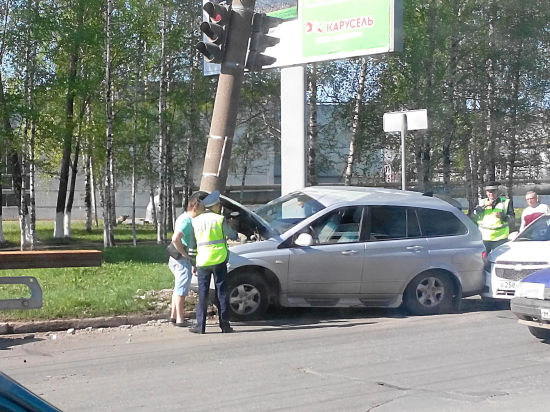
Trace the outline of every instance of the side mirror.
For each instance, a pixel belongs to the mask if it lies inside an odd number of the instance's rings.
[[[310,246],[314,244],[313,238],[310,234],[306,233],[301,233],[298,237],[295,242],[296,245],[305,247]]]
[[[512,241],[516,239],[519,233],[519,232],[516,231],[511,233],[508,236],[508,240]]]

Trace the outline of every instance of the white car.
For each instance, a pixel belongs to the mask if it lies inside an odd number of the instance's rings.
[[[460,298],[481,293],[484,284],[483,269],[485,250],[478,227],[459,209],[442,200],[415,192],[385,189],[346,186],[342,187],[311,187],[280,197],[252,212],[240,211],[240,215],[248,218],[248,224],[239,224],[239,231],[254,228],[257,235],[244,234],[251,240],[258,241],[231,247],[228,265],[228,281],[230,312],[233,318],[243,320],[261,317],[270,303],[286,307],[397,307],[403,304],[414,314],[430,314],[447,312],[458,306]],[[191,284],[196,288],[196,277]]]
[[[515,232],[508,237],[513,240],[494,249],[489,255],[485,267],[486,284],[482,294],[483,298],[504,299],[513,299],[518,282],[527,276],[541,269],[550,267],[550,215],[545,215],[540,217],[519,233]]]

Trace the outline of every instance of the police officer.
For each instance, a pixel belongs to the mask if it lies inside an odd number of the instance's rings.
[[[509,198],[498,194],[498,183],[494,182],[489,182],[485,187],[487,197],[480,200],[479,204],[474,210],[473,217],[479,228],[487,251],[488,252],[501,244],[506,242],[510,231],[514,226],[515,214]]]
[[[218,306],[219,325],[223,333],[230,333],[234,331],[229,322],[228,298],[227,283],[226,284],[228,251],[226,240],[226,235],[237,237],[236,232],[230,230],[221,214],[220,194],[217,190],[210,193],[202,202],[206,209],[204,213],[194,218],[192,222],[197,246],[196,264],[199,290],[199,299],[196,309],[196,316],[197,322],[196,326],[189,329],[191,333],[204,334],[205,332],[208,299],[211,276],[214,276]]]

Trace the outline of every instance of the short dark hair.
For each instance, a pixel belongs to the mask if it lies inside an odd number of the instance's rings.
[[[198,209],[198,208],[201,204],[201,201],[200,201],[198,196],[191,196],[188,202],[186,210],[188,211]]]

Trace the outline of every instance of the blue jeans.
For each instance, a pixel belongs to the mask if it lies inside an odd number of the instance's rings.
[[[215,284],[217,300],[216,305],[218,308],[219,324],[222,329],[229,327],[228,296],[227,285],[226,281],[227,275],[227,269],[226,262],[212,266],[197,267],[197,272],[199,291],[199,301],[196,308],[196,315],[197,323],[196,327],[204,333],[206,324],[207,308],[211,277],[213,274]]]

